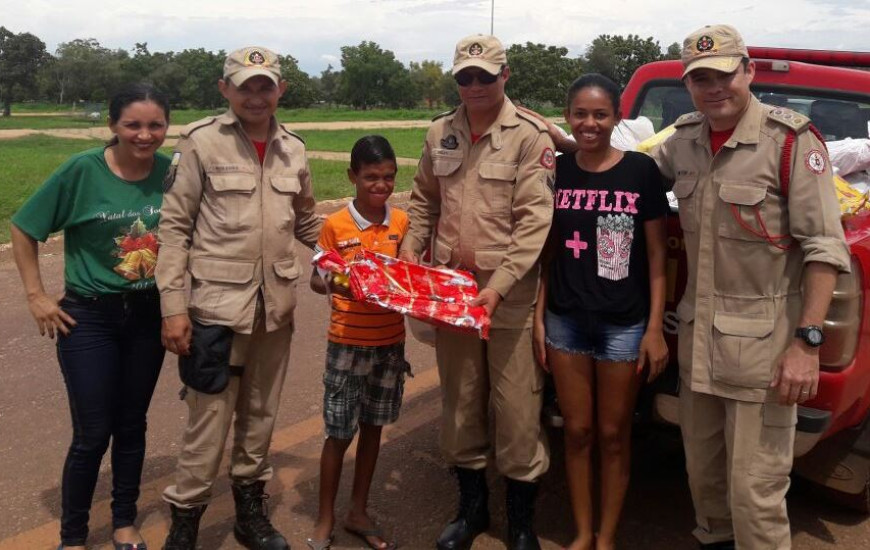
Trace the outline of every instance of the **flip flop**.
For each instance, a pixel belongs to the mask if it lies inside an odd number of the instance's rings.
[[[330,550],[333,542],[333,537],[331,536],[326,539],[319,540],[315,540],[311,538],[306,538],[306,545],[312,550]]]
[[[398,546],[395,541],[391,542],[386,540],[381,529],[377,527],[369,529],[357,529],[345,525],[344,528],[346,532],[359,538],[372,550],[396,550]],[[384,541],[386,544],[382,546],[372,544],[368,539],[368,537],[377,537]]]

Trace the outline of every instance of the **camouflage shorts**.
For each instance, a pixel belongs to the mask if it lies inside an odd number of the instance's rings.
[[[348,345],[328,342],[326,368],[323,378],[324,390],[323,413],[327,436],[339,439],[353,439],[359,423],[381,426],[393,423],[398,417],[403,395],[405,375],[410,373],[410,366],[404,356],[404,342],[383,346],[368,347]]]

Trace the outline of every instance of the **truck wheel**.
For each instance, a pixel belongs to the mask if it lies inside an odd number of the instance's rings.
[[[844,508],[858,512],[865,515],[870,514],[870,479],[865,484],[863,490],[855,494],[836,490],[829,487],[818,487],[819,492],[830,501]]]
[[[833,501],[847,508],[866,514],[870,514],[870,453],[866,453],[864,439],[870,430],[865,426],[856,430],[846,430],[822,441],[806,455],[796,458],[794,464],[794,473],[810,481],[819,486],[819,492]]]
[[[841,502],[844,506],[864,514],[870,514],[870,480],[868,480],[862,492],[858,494],[839,493],[843,500]]]

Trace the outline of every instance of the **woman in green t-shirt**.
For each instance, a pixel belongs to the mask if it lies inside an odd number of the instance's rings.
[[[76,154],[56,170],[12,218],[12,241],[15,259],[26,293],[29,307],[42,335],[57,336],[58,357],[68,395],[74,433],[63,470],[60,549],[84,548],[87,539],[89,513],[102,457],[111,441],[113,482],[112,496],[113,538],[115,550],[145,549],[135,524],[140,480],[145,451],[146,414],[165,354],[160,338],[161,314],[154,278],[157,250],[157,229],[162,197],[162,181],[171,161],[159,152],[168,128],[170,106],[165,96],[148,86],[136,84],[126,88],[110,99],[108,125],[115,135],[108,145]],[[40,275],[37,243],[56,231],[64,231],[65,295],[58,301],[47,294]]]

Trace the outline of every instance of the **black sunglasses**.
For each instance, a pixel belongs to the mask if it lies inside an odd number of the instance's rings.
[[[466,87],[472,85],[475,79],[482,85],[489,85],[494,83],[502,73],[504,71],[500,69],[499,73],[493,75],[485,71],[480,71],[476,73],[462,71],[453,76],[459,86]]]

